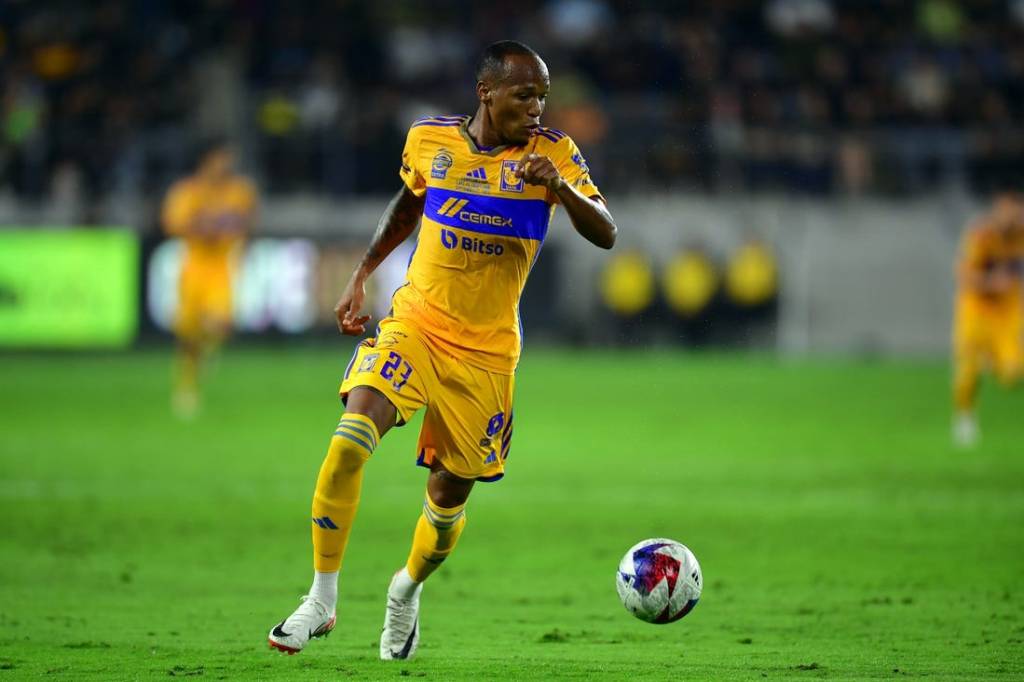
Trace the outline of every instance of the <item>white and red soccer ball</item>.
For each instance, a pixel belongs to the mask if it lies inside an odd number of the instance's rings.
[[[703,583],[700,567],[694,554],[685,546],[673,540],[662,538],[654,538],[641,541],[628,550],[619,565],[616,581],[617,591],[624,607],[638,618],[647,622],[662,624],[679,620],[692,610],[700,598]]]

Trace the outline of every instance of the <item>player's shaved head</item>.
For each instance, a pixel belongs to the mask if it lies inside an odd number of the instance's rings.
[[[477,82],[482,82],[494,85],[504,81],[513,73],[515,66],[525,62],[534,62],[542,67],[543,75],[547,77],[547,69],[539,55],[532,49],[519,41],[506,40],[493,43],[484,50],[478,62],[475,75]],[[525,60],[521,58],[530,58]]]
[[[471,127],[471,134],[483,135],[477,140],[488,146],[502,144],[524,146],[539,127],[550,85],[547,67],[534,50],[517,41],[500,41],[485,48],[478,65],[476,89],[480,107]]]
[[[998,224],[1004,227],[1017,228],[1024,226],[1024,195],[1014,190],[1000,192],[994,197],[992,214]]]

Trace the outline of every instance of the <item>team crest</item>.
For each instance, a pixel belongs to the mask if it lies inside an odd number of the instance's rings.
[[[357,373],[367,372],[372,371],[379,357],[379,353],[373,353],[364,357],[357,371]]]
[[[444,149],[440,149],[433,158],[431,166],[431,177],[437,179],[445,179],[447,172],[453,164],[453,159],[450,153]]]
[[[506,160],[502,162],[500,187],[502,191],[523,193],[524,187],[524,179],[516,176],[515,174],[518,167],[518,161],[514,160]]]

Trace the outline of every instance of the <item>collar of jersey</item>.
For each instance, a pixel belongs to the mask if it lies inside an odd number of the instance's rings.
[[[487,151],[482,150],[473,139],[468,132],[468,126],[473,119],[472,115],[464,121],[458,128],[460,133],[467,143],[471,153],[489,156],[496,156],[508,148],[510,145],[501,145],[494,147]]]

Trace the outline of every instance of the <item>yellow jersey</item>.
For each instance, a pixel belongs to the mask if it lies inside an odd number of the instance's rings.
[[[441,116],[416,120],[409,130],[402,157],[400,176],[408,189],[425,200],[420,232],[404,285],[394,294],[392,318],[410,321],[446,352],[470,364],[496,373],[513,374],[523,345],[518,305],[526,280],[543,244],[558,198],[543,186],[530,185],[514,175],[520,160],[530,152],[549,157],[564,180],[588,197],[601,196],[579,149],[564,132],[542,127],[525,147],[479,148],[467,132],[470,116]]]
[[[974,300],[984,305],[1012,307],[1021,306],[1022,288],[1022,278],[1024,267],[1024,231],[1001,231],[986,223],[968,229],[964,237],[960,267],[969,272],[986,273],[1001,270],[1014,278],[1014,284],[1003,294],[984,293],[962,286],[960,292],[962,297]]]
[[[239,229],[239,225],[244,225],[256,209],[257,197],[255,189],[249,181],[242,177],[233,177],[215,186],[192,177],[178,181],[172,186],[164,203],[162,215],[164,229],[168,235],[182,237],[186,246],[185,267],[223,268],[227,266],[236,249],[245,238],[244,231]],[[196,222],[202,225],[201,233],[196,231]]]

